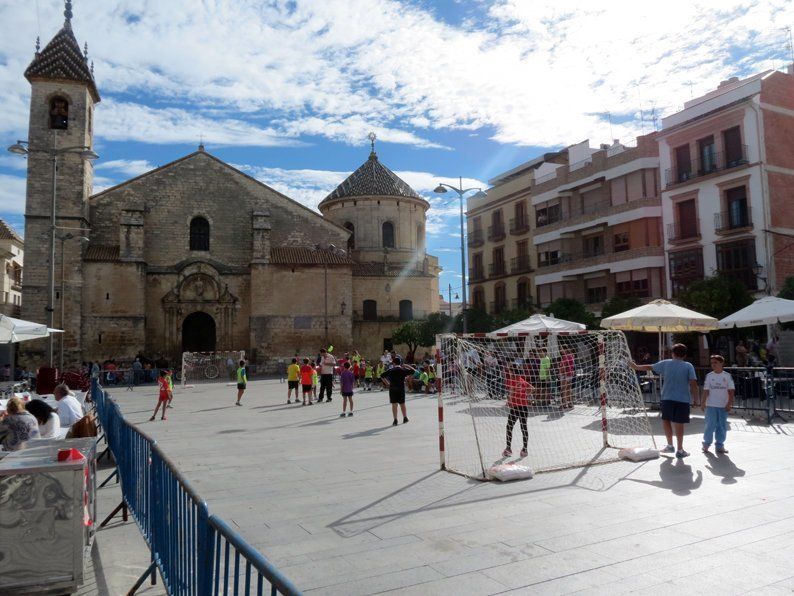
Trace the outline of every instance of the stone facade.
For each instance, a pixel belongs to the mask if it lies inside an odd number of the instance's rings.
[[[251,361],[268,369],[294,353],[315,354],[320,346],[333,344],[338,352],[354,349],[375,358],[388,343],[393,328],[405,320],[438,310],[438,259],[425,253],[425,213],[429,205],[372,155],[361,168],[374,176],[349,178],[324,202],[324,217],[232,167],[200,148],[194,153],[92,196],[92,164],[74,151],[57,157],[57,226],[91,233],[88,246],[74,239],[57,244],[56,264],[64,263],[64,342],[66,367],[84,360],[131,360],[138,352],[179,363],[183,351],[245,350]],[[47,320],[48,297],[50,209],[52,205],[52,154],[33,149],[93,146],[92,109],[100,98],[68,23],[25,72],[32,84],[26,226],[28,256],[22,313],[31,320]],[[32,365],[45,359],[46,342],[28,342],[25,347]],[[53,97],[68,102],[68,122],[53,120]],[[378,303],[381,314],[363,317],[363,304],[370,299]],[[387,243],[381,236],[386,219],[393,227]],[[349,192],[367,195],[349,199]]]

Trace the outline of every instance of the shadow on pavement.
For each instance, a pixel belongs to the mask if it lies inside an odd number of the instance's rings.
[[[683,459],[678,459],[673,464],[673,458],[665,457],[659,468],[660,480],[656,481],[644,480],[629,478],[631,481],[668,490],[679,496],[685,496],[690,494],[701,486],[703,481],[703,472],[699,470],[693,475],[691,466],[685,463]]]

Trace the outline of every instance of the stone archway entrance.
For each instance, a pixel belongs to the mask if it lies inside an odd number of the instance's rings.
[[[212,352],[216,350],[216,326],[215,321],[212,316],[204,312],[193,312],[185,318],[182,324],[182,352]]]

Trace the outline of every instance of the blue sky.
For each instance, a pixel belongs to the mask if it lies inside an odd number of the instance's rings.
[[[80,43],[87,42],[102,100],[96,112],[96,190],[118,183],[194,150],[202,137],[208,151],[312,208],[368,156],[367,133],[377,132],[380,159],[431,201],[427,246],[445,268],[440,287],[460,286],[456,206],[445,204],[431,192],[438,181],[452,182],[462,175],[469,186],[487,186],[487,179],[549,149],[590,139],[592,146],[618,138],[625,142],[653,129],[652,118],[676,111],[688,99],[714,88],[722,79],[783,67],[790,58],[786,28],[794,24],[794,3],[789,0],[731,0],[593,3],[582,0],[315,0],[311,1],[211,0],[74,0],[73,28]],[[7,145],[26,137],[29,85],[21,75],[32,57],[37,34],[45,45],[63,23],[61,0],[1,0],[0,5],[0,138]],[[6,153],[0,155],[0,215],[22,232],[24,209],[24,160]]]

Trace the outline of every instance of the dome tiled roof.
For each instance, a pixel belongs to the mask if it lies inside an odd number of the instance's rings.
[[[24,75],[28,81],[41,80],[60,80],[81,82],[87,85],[96,103],[100,100],[99,95],[87,58],[81,50],[72,30],[69,20],[47,45],[41,51],[37,52],[33,60],[26,70]]]
[[[379,161],[376,153],[372,151],[367,161],[363,164],[347,178],[332,192],[322,201],[323,203],[331,200],[349,197],[370,196],[379,196],[402,197],[421,199],[419,195],[405,182]]]

